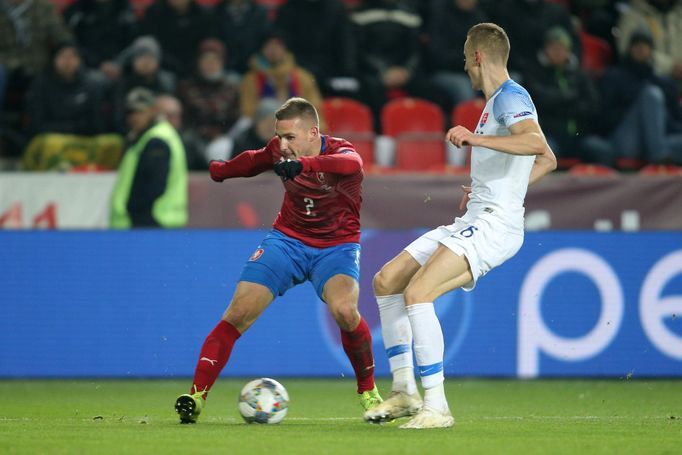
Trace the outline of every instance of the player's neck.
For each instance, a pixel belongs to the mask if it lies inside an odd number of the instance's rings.
[[[509,74],[506,68],[503,67],[501,68],[494,67],[489,69],[490,70],[483,75],[482,86],[482,90],[484,94],[486,100],[490,99],[490,98],[500,86],[510,78]]]
[[[321,154],[322,143],[321,136],[322,135],[318,135],[317,139],[311,144],[311,147],[308,153],[303,154],[302,156],[317,156]]]

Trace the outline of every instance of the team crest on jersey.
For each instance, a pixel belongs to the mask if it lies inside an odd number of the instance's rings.
[[[321,185],[320,189],[327,192],[331,192],[333,188],[326,183],[326,177],[324,172],[318,172],[317,175],[317,179],[318,181]]]
[[[256,249],[249,259],[249,261],[257,261],[263,254],[265,249],[261,248]]]
[[[482,128],[486,123],[488,119],[488,115],[489,115],[487,112],[483,114],[480,120],[479,127],[480,128]]]

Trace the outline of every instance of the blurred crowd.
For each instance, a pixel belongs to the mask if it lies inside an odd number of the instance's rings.
[[[506,29],[512,45],[509,67],[512,77],[527,87],[538,109],[541,125],[561,163],[588,162],[623,169],[637,169],[648,163],[682,166],[682,2],[675,0],[363,0],[259,0],[97,0],[0,0],[0,161],[5,169],[55,169],[49,158],[51,148],[82,150],[83,160],[111,169],[139,130],[131,126],[130,92],[143,87],[156,96],[150,114],[163,117],[180,133],[190,170],[205,170],[210,159],[227,159],[244,150],[261,147],[272,136],[275,110],[287,97],[302,96],[320,108],[325,99],[336,97],[352,98],[370,107],[377,135],[382,133],[381,111],[388,101],[404,97],[422,98],[436,104],[444,114],[443,132],[449,125],[453,108],[481,95],[472,90],[464,68],[462,48],[470,25],[492,20]]]

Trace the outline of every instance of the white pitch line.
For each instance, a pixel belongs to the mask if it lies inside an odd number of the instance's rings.
[[[682,420],[682,417],[676,417],[673,419],[669,415],[647,416],[603,416],[585,415],[563,416],[552,416],[531,415],[527,416],[488,416],[470,417],[458,420],[461,422],[474,422],[482,420],[494,421],[525,420],[570,420],[583,421],[642,420]],[[286,417],[285,421],[317,422],[352,421],[362,422],[364,420],[360,417],[320,417],[316,418],[306,417]],[[0,416],[0,422],[15,422],[22,421],[26,422],[37,421],[41,421],[44,419],[33,419],[29,417],[25,417],[13,418]],[[204,420],[210,422],[223,422],[228,423],[241,422],[241,419],[229,417],[212,417]],[[110,421],[118,420],[128,423],[138,421],[143,419],[142,417],[124,416],[122,420],[120,417],[104,417],[104,420]],[[164,418],[160,419],[146,417],[149,421],[147,422],[169,420]],[[94,420],[91,418],[80,418],[80,420],[87,421]],[[67,421],[72,419],[66,418],[58,421]]]

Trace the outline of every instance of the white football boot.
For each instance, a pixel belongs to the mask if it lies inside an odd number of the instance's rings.
[[[389,397],[382,403],[377,406],[372,408],[365,412],[364,419],[371,423],[382,423],[390,421],[400,417],[415,415],[422,408],[423,402],[418,392],[410,395],[404,392],[396,391],[392,391]]]
[[[406,423],[400,426],[401,429],[418,429],[441,428],[445,428],[452,427],[455,422],[449,410],[443,413],[428,407],[422,407],[422,409],[411,419]]]

